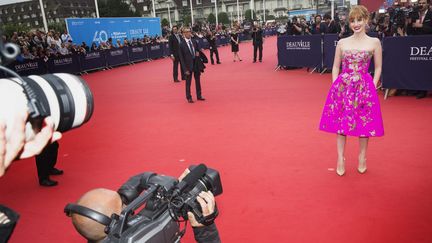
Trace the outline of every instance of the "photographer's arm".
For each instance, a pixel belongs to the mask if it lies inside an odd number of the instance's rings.
[[[199,243],[219,243],[221,242],[217,228],[215,223],[211,224],[212,225],[205,226],[197,222],[195,218],[193,213],[188,212],[188,217],[194,232],[195,240]],[[210,192],[201,192],[197,198],[202,210],[203,216],[207,216],[213,213],[215,209],[215,199],[212,193]]]

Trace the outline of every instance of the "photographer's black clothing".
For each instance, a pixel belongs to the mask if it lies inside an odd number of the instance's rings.
[[[55,143],[48,144],[43,150],[40,154],[35,156],[36,163],[39,180],[40,182],[44,180],[49,180],[49,176],[51,171],[53,171],[57,161],[59,145],[58,142],[53,142]]]
[[[258,29],[252,33],[253,44],[254,48],[254,62],[256,62],[257,56],[257,52],[259,49],[259,59],[260,63],[262,60],[263,42],[263,31],[260,29]]]
[[[218,50],[217,47],[216,41],[216,37],[212,35],[207,35],[206,38],[207,39],[209,44],[210,54],[211,64],[214,64],[214,60],[213,55],[217,56],[216,57],[216,62],[219,63],[220,63]]]
[[[193,229],[194,235],[196,242],[201,243],[219,243],[221,242],[218,231],[215,224],[214,223],[208,226],[198,227],[194,227]]]
[[[7,243],[10,238],[12,234],[17,222],[19,218],[19,214],[8,208],[2,205],[0,205],[0,212],[6,215],[10,222],[4,224],[0,224],[0,243]]]

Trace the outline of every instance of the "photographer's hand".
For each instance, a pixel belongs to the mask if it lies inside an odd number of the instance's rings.
[[[54,124],[50,117],[45,118],[44,125],[41,130],[30,139],[26,141],[25,128],[27,118],[27,114],[23,115],[17,115],[14,119],[13,125],[9,127],[2,123],[0,123],[0,178],[4,174],[6,169],[10,166],[11,162],[18,158],[22,159],[31,157],[40,153],[47,144],[49,142],[53,142],[61,138],[61,133],[57,132],[54,132]],[[6,129],[10,129],[10,136],[6,137]]]
[[[207,216],[213,213],[215,209],[215,200],[214,196],[211,191],[205,192],[203,191],[197,196],[197,200],[201,207],[202,212],[203,216]],[[194,214],[192,212],[188,212],[188,217],[192,227],[202,227],[205,225],[200,224],[195,218]]]

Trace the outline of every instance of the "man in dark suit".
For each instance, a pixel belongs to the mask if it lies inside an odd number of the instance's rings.
[[[179,82],[178,77],[179,57],[179,53],[178,55],[179,50],[179,46],[182,40],[182,36],[178,33],[178,29],[176,25],[172,27],[172,32],[169,38],[169,45],[170,51],[171,56],[170,56],[173,61],[173,78],[174,82]],[[184,80],[183,74],[183,70],[181,70],[182,80]]]
[[[216,62],[217,64],[221,64],[219,59],[219,55],[216,42],[216,38],[214,34],[209,30],[207,35],[206,38],[209,44],[210,54],[211,64],[214,65],[214,61],[213,57],[214,53],[216,57]]]
[[[419,0],[418,3],[418,11],[412,12],[411,17],[411,24],[408,28],[408,34],[413,35],[432,35],[432,12],[429,8],[429,6],[430,0]],[[426,97],[427,95],[427,91],[421,90],[423,91],[417,91],[416,94],[417,99],[421,99]]]
[[[199,54],[199,48],[197,43],[192,38],[191,28],[183,28],[183,39],[179,46],[179,56],[181,65],[184,71],[184,74],[186,78],[186,98],[189,103],[194,103],[192,98],[190,89],[192,80],[192,74],[194,77],[196,86],[196,90],[197,100],[203,101],[206,100],[202,97],[201,90],[200,77],[203,65],[200,59]]]
[[[263,32],[261,28],[256,26],[253,28],[252,37],[254,49],[254,57],[253,62],[256,63],[257,56],[257,52],[259,49],[259,62],[262,62],[263,41]]]

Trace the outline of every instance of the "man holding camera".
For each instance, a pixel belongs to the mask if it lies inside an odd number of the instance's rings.
[[[256,26],[253,29],[252,36],[254,51],[254,56],[253,63],[256,63],[257,56],[257,52],[259,49],[259,62],[262,62],[263,41],[263,32],[261,28]]]
[[[209,30],[207,34],[206,38],[209,44],[210,54],[210,56],[211,64],[214,65],[214,59],[213,57],[215,54],[216,58],[216,62],[217,64],[221,64],[220,62],[219,55],[216,42],[216,38],[212,31]]]
[[[133,201],[139,194],[141,190],[136,188],[137,181],[141,183],[141,175],[137,175],[129,179],[118,191],[119,192],[101,188],[92,190],[86,193],[77,201],[77,205],[85,207],[103,214],[109,217],[113,214],[120,215],[123,208]],[[104,231],[105,226],[89,218],[73,213],[68,216],[72,216],[72,222],[77,231],[90,242],[100,243],[108,241],[106,233]],[[194,214],[188,211],[188,217],[194,232],[195,240],[200,243],[219,243],[220,241],[218,231],[214,222],[212,224],[205,226],[199,223],[195,218]],[[211,191],[206,192],[202,191],[196,198],[201,208],[202,213],[204,217],[212,214],[215,210],[215,199]],[[188,168],[180,177],[181,180],[189,172]]]

